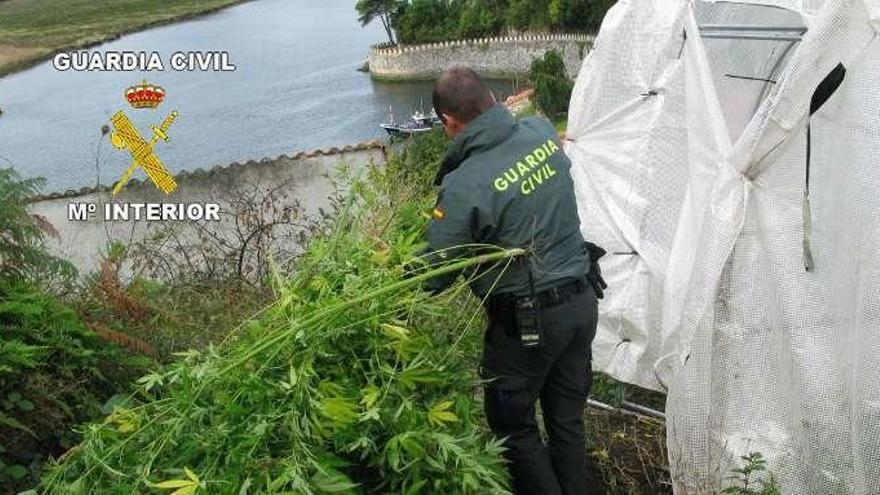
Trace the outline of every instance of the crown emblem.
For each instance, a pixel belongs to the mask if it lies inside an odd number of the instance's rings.
[[[165,90],[158,85],[150,84],[144,79],[141,83],[127,88],[125,92],[125,97],[132,107],[137,109],[144,108],[155,108],[165,99]]]

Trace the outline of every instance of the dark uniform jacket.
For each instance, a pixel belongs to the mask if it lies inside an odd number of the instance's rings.
[[[465,245],[489,244],[506,248],[526,248],[531,255],[516,260],[504,270],[483,266],[475,273],[470,273],[472,292],[481,297],[491,294],[529,295],[530,289],[530,271],[535,291],[541,291],[584,276],[588,266],[584,250],[570,169],[571,163],[564,153],[554,128],[548,121],[535,117],[516,121],[506,107],[497,104],[474,120],[451,144],[441,170],[447,173],[443,176],[437,204],[428,228],[429,252],[442,252],[429,257],[450,259],[474,251],[454,248]],[[432,279],[427,288],[435,292],[440,292],[453,282],[457,274]]]

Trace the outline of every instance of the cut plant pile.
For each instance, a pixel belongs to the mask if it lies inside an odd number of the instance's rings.
[[[420,250],[431,195],[428,186],[433,169],[425,161],[436,161],[444,142],[439,136],[431,136],[390,159],[386,168],[372,170],[367,180],[354,182],[334,221],[312,243],[291,277],[273,277],[277,302],[233,331],[222,344],[181,354],[180,360],[139,380],[135,393],[117,404],[103,423],[84,426],[82,443],[67,453],[44,477],[40,490],[49,493],[302,493],[508,493],[507,475],[500,458],[501,446],[482,426],[474,361],[478,355],[482,322],[479,304],[468,295],[465,283],[441,297],[430,298],[418,288],[426,277],[483,263],[506,263],[519,252],[497,250],[425,272],[408,273],[404,268]]]

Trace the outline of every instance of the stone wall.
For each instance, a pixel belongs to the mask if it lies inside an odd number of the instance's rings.
[[[276,188],[284,188],[280,193],[274,193],[271,209],[296,208],[306,216],[317,216],[321,210],[328,210],[336,189],[335,174],[341,166],[356,175],[371,166],[385,164],[385,148],[381,142],[375,141],[346,147],[325,149],[253,161],[182,173],[175,177],[179,188],[168,198],[148,180],[133,180],[113,199],[108,187],[92,188],[49,194],[33,199],[29,206],[30,213],[40,215],[49,221],[58,232],[58,236],[47,240],[50,252],[69,260],[84,274],[97,269],[110,241],[119,241],[129,246],[175,224],[193,227],[189,221],[104,221],[101,212],[105,203],[219,203],[223,212],[218,230],[231,232],[241,219],[228,213],[235,210],[231,205],[245,197],[258,202]],[[97,212],[85,221],[68,221],[68,206],[71,202],[97,204]]]
[[[592,47],[593,37],[588,35],[532,35],[488,38],[417,45],[392,46],[378,45],[371,48],[369,56],[369,68],[373,77],[379,80],[400,81],[434,79],[448,67],[456,65],[468,65],[487,77],[506,78],[527,74],[533,60],[554,49],[561,53],[569,76],[574,79],[578,73],[582,61]]]

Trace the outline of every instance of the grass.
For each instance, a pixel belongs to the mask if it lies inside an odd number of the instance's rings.
[[[117,38],[122,34],[211,12],[242,1],[238,0],[177,0],[173,2],[158,2],[153,0],[0,0],[0,76],[25,68],[49,57],[58,51],[86,47]]]

